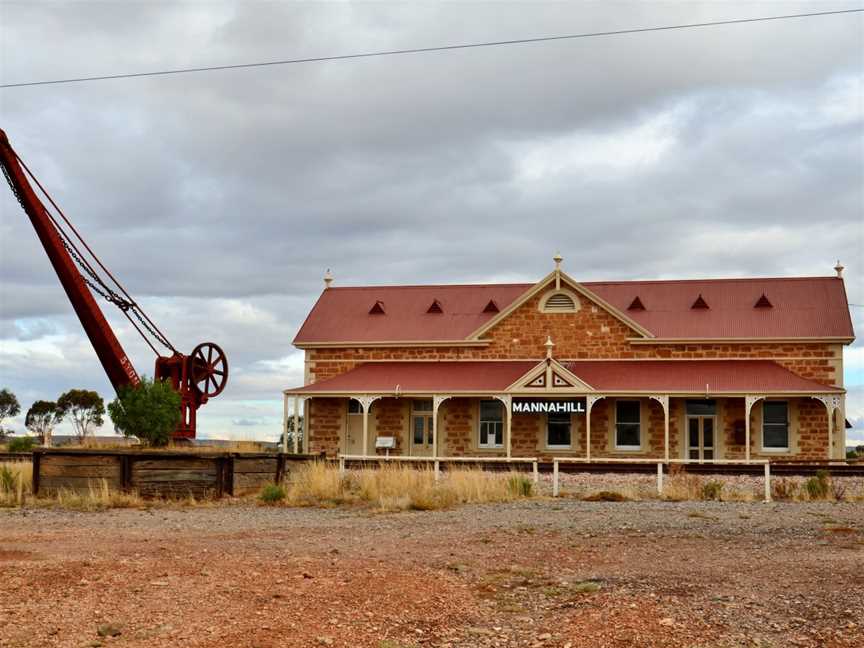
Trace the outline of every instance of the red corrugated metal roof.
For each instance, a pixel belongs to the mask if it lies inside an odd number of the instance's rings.
[[[600,282],[585,282],[583,286],[624,313],[658,338],[810,338],[829,337],[850,338],[854,336],[843,281],[833,277],[811,278],[732,279]],[[477,285],[388,286],[326,289],[321,295],[294,340],[298,344],[337,342],[381,342],[463,340],[497,314],[484,311],[491,298],[502,311],[531,288],[534,284],[490,284]],[[772,304],[773,308],[754,308],[763,293]],[[377,300],[383,303],[386,314],[369,314]],[[701,294],[709,309],[693,309],[692,305]],[[627,310],[636,296],[643,303],[645,310]],[[440,302],[443,313],[426,312],[436,299]]]
[[[659,393],[676,392],[715,394],[719,393],[806,392],[838,392],[842,390],[824,385],[801,377],[770,360],[682,360],[654,361],[622,360],[618,361],[577,361],[561,363],[569,370],[597,391],[634,391],[655,390]]]
[[[390,393],[395,391],[408,392],[492,391],[505,389],[538,364],[534,361],[481,361],[473,362],[444,361],[440,362],[374,362],[361,365],[341,375],[291,391],[303,393],[326,392],[379,392]]]
[[[700,394],[787,392],[821,393],[842,391],[800,377],[770,360],[623,361],[577,361],[561,363],[568,369],[596,391],[605,392],[655,391],[659,393],[695,393]],[[375,362],[364,364],[341,375],[290,391],[294,393],[372,393],[417,392],[435,393],[500,391],[507,388],[539,363],[532,361],[467,361],[419,362]]]
[[[495,312],[483,312],[491,299],[502,310],[530,288],[531,284],[491,284],[481,285],[398,286],[330,288],[323,292],[295,338],[294,343],[313,343],[341,341],[373,342],[377,341],[446,340],[462,340],[495,316]],[[369,311],[376,301],[383,302],[386,315],[370,315]],[[429,308],[436,299],[441,305],[443,313],[428,313]]]
[[[664,338],[777,338],[800,337],[854,337],[843,281],[835,277],[810,278],[735,279],[713,280],[605,282],[587,282],[582,285],[622,311],[657,337]],[[637,295],[646,310],[626,310]],[[691,309],[699,294],[708,305],[708,309]],[[764,293],[772,308],[754,308]]]

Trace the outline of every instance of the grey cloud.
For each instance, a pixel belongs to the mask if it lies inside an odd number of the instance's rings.
[[[303,380],[290,340],[320,291],[322,271],[332,266],[338,284],[531,280],[547,273],[554,250],[561,249],[567,270],[580,279],[809,274],[827,274],[837,257],[845,260],[850,300],[863,303],[864,144],[860,98],[864,20],[848,16],[447,53],[65,86],[0,90],[0,117],[13,143],[110,268],[142,302],[182,351],[207,338],[227,348],[233,376],[223,404],[269,398],[272,417],[280,416],[279,389]],[[748,5],[650,4],[437,5],[221,4],[5,4],[1,9],[2,78],[10,81],[486,40],[832,8],[834,3],[792,2]],[[0,378],[32,397],[52,397],[57,389],[82,381],[110,391],[24,215],[6,190],[0,190]],[[116,313],[108,314],[141,373],[152,373],[152,355]],[[50,322],[56,329],[31,329],[29,353],[10,352],[4,340],[21,340],[20,320]],[[213,402],[220,424],[229,431],[235,419],[269,420],[263,412],[241,415]],[[40,347],[48,334],[63,334],[69,346],[55,357]]]

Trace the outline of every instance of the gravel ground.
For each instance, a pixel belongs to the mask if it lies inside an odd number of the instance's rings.
[[[280,646],[366,646],[392,648],[415,646],[582,646],[711,647],[864,646],[864,505],[844,503],[585,502],[562,499],[460,508],[441,512],[376,513],[365,509],[302,509],[258,507],[247,503],[225,503],[209,507],[76,513],[52,510],[0,511],[0,647],[58,646],[227,646],[269,648]]]

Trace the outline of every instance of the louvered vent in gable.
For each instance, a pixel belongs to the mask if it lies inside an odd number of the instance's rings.
[[[432,303],[427,310],[427,313],[436,314],[443,314],[443,308],[440,302],[436,298]]]
[[[691,309],[709,309],[709,306],[702,296],[703,295],[699,294],[696,300],[692,303]]]
[[[384,303],[380,300],[375,302],[369,311],[369,314],[377,315],[381,315],[385,314]]]
[[[499,307],[495,301],[490,299],[490,300],[483,310],[484,313],[496,313],[500,311]]]
[[[639,296],[636,296],[632,301],[628,307],[628,310],[635,310],[644,311],[645,307],[642,302]]]
[[[773,305],[764,293],[761,296],[754,305],[754,308],[766,308],[768,309],[773,308]]]
[[[541,310],[544,312],[574,312],[578,310],[578,302],[574,296],[566,292],[560,291],[553,291],[547,295],[541,303]]]

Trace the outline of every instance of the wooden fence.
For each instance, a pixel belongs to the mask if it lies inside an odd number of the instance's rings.
[[[266,483],[281,480],[296,464],[320,458],[320,455],[302,455],[266,453],[209,452],[201,453],[180,451],[72,449],[38,449],[33,452],[33,494],[47,494],[62,489],[83,492],[105,481],[110,489],[129,491],[134,490],[144,497],[184,497],[190,495],[199,498],[255,493]]]

